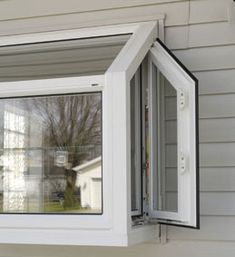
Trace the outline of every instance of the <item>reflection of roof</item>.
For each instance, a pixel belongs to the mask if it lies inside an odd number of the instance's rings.
[[[89,161],[83,164],[77,166],[73,168],[73,170],[78,172],[80,173],[85,170],[89,169],[90,167],[95,165],[99,163],[100,161],[101,163],[101,156],[100,156],[96,158],[91,160],[92,161]]]

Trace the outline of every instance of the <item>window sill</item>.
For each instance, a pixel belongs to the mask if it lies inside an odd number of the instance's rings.
[[[0,231],[0,243],[7,244],[29,244],[52,245],[81,245],[104,246],[127,246],[139,243],[145,241],[156,240],[156,235],[158,234],[157,225],[145,225],[138,227],[134,228],[127,234],[122,234],[116,233],[112,230],[92,230],[60,229],[21,229],[13,228],[15,229],[2,228]]]

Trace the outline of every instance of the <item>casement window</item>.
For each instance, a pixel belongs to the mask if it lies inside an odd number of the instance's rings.
[[[197,81],[189,71],[181,64],[158,38],[158,22],[144,22],[139,24],[118,25],[59,32],[52,32],[8,37],[2,38],[0,48],[0,149],[1,153],[0,200],[0,243],[7,243],[123,246],[153,239],[156,235],[159,228],[156,224],[163,224],[199,228],[198,167]]]

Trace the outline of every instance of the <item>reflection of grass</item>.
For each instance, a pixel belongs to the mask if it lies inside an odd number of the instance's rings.
[[[91,210],[89,210],[82,208],[79,201],[76,202],[74,207],[70,207],[64,208],[63,204],[62,204],[59,202],[52,201],[50,202],[46,202],[44,203],[44,207],[42,211],[38,210],[37,208],[33,207],[33,204],[29,206],[28,207],[28,212],[27,210],[21,211],[14,210],[13,212],[18,213],[33,213],[31,212],[38,213],[60,213],[64,212],[65,213],[70,212],[81,213],[85,212],[89,212]],[[3,205],[4,204],[0,203],[0,213],[4,213],[3,206]]]
[[[71,207],[67,207],[66,210],[60,202],[46,202],[44,205],[44,212],[70,212],[74,211],[81,210],[81,207],[79,203],[76,203],[75,206]]]
[[[80,204],[76,204],[74,207],[70,207],[65,209],[59,202],[48,202],[44,204],[44,210],[42,212],[46,212],[44,213],[51,212],[55,213],[58,212],[78,212],[82,211]],[[23,213],[38,212],[40,213],[41,211],[35,210],[32,209],[34,208],[29,208],[30,211],[23,211]],[[4,206],[0,205],[0,213],[2,213],[4,212],[3,207]],[[17,211],[12,211],[15,212],[17,213]],[[18,212],[21,213],[21,212],[22,211]]]
[[[70,207],[65,209],[61,203],[57,202],[47,202],[44,204],[44,208],[42,211],[36,210],[32,210],[32,208],[27,211],[28,210],[20,211],[14,210],[13,213],[22,213],[26,214],[35,213],[79,213],[85,213],[100,214],[101,212],[101,210],[97,209],[98,210],[82,208],[78,202],[74,207]],[[0,213],[4,213],[3,206],[4,205],[0,204]]]

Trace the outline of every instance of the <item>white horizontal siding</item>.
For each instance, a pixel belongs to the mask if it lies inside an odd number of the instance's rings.
[[[193,25],[189,27],[189,40],[188,45],[189,47],[208,46],[222,45],[233,44],[235,43],[235,32],[234,34],[235,27],[235,23],[233,22],[219,22],[217,23],[211,23],[207,24]]]
[[[215,119],[211,118],[213,119],[201,119],[199,122],[199,135],[200,135],[199,139],[200,143],[211,143],[220,142],[222,143],[235,142],[235,118],[225,118],[219,119],[215,118]],[[176,143],[176,139],[174,133],[171,132],[176,131],[176,124],[177,124],[175,120],[170,120],[166,122],[166,142],[169,144]]]
[[[209,192],[201,192],[200,195],[200,212],[201,216],[234,216],[235,214],[235,192],[223,192],[211,191]],[[176,192],[169,187],[167,187],[166,190],[166,210],[176,210],[177,208],[176,204],[177,202],[177,196]]]
[[[48,0],[50,1],[43,0],[39,2],[35,1],[25,0],[18,1],[18,0],[11,0],[6,1],[0,1],[0,20],[4,20],[24,18],[32,17],[57,15],[59,14],[76,13],[96,11],[107,9],[112,9],[130,7],[151,5],[164,4],[175,3],[183,1],[181,0],[128,0],[130,1],[122,0],[117,0],[119,1],[111,0],[104,0],[94,1],[90,0],[86,1],[78,0],[63,0],[59,1],[55,0]],[[182,2],[187,2],[186,0]]]
[[[235,143],[201,143],[200,146],[200,167],[228,167],[235,166]],[[174,144],[168,144],[166,147],[166,151],[167,155],[166,160],[166,166],[169,167],[176,167],[176,161],[177,159],[174,153],[175,153],[176,149],[176,145]]]
[[[233,167],[214,167],[212,168],[201,168],[200,171],[200,187],[201,191],[206,192],[233,192],[234,194],[235,188],[235,168]]]
[[[206,119],[200,120],[199,124],[200,130],[199,129],[200,135],[200,142],[203,143],[212,142],[210,143],[217,142],[235,142],[235,118],[226,118],[222,119]]]
[[[168,226],[168,239],[173,240],[204,240],[208,241],[209,240],[214,241],[212,240],[219,241],[235,241],[235,217],[226,215],[224,216],[202,216],[201,219],[201,226],[200,230],[187,229],[183,228],[175,227]],[[214,256],[220,256],[215,252],[214,252]],[[234,253],[232,255],[228,255],[232,257]],[[198,255],[201,256],[206,256],[204,255]]]
[[[191,48],[198,47],[214,46],[234,44],[235,42],[235,32],[234,34],[235,26],[235,22],[215,22],[217,23],[197,24],[181,26],[171,26],[166,28],[166,45],[172,49],[185,49],[189,47]]]
[[[234,98],[235,100],[235,94],[225,94],[223,95],[210,95],[200,96],[199,103],[199,117],[202,118],[217,118],[234,117],[235,115],[235,103]]]
[[[189,29],[189,25],[184,25],[186,26],[171,26],[166,28],[165,31],[165,43],[167,46],[169,48],[173,50],[178,49],[187,49],[188,47],[188,41]]]
[[[231,2],[230,0],[206,0],[200,1],[191,1],[190,6],[190,24],[195,23],[203,23],[215,21],[226,21],[228,16],[228,7]],[[213,17],[213,20],[210,18]]]
[[[200,189],[202,193],[212,192],[212,196],[214,192],[218,193],[226,193],[230,192],[234,195],[235,187],[235,171],[234,167],[213,167],[211,168],[200,168]],[[166,190],[171,192],[175,192],[177,189],[175,183],[177,174],[176,169],[177,168],[168,168],[166,171]],[[219,214],[215,211],[216,212],[212,214],[214,215]],[[210,206],[210,202],[207,202],[208,206]],[[201,213],[205,212],[201,209]]]
[[[200,166],[203,167],[231,167],[235,166],[235,143],[206,143],[200,145]]]
[[[226,70],[216,70],[206,71],[194,72],[194,75],[198,78],[199,82],[199,94],[200,96],[211,95],[216,95],[234,94],[235,92],[235,78],[234,73],[235,75],[235,69],[228,69]],[[172,96],[174,92],[169,88],[167,88],[167,96]]]
[[[230,0],[206,0],[202,1],[172,0],[129,0],[131,1],[120,0],[116,1],[112,0],[88,1],[64,0],[60,1],[52,0],[48,1],[44,0],[39,2],[33,2],[29,0],[23,0],[19,1],[15,0],[7,1],[0,1],[0,20],[7,20],[27,18],[33,17],[48,16],[66,14],[108,10],[112,10],[112,13],[115,13],[115,9],[126,9],[131,8],[132,12],[136,7],[140,7],[144,10],[145,6],[152,6],[155,10],[155,11],[168,13],[168,9],[171,15],[167,19],[167,24],[177,25],[173,21],[177,21],[180,15],[182,19],[183,12],[190,10],[190,18],[188,19],[190,23],[195,23],[219,21],[226,21],[228,18],[227,10]],[[174,14],[170,11],[172,8],[176,9],[181,7],[181,15]],[[188,22],[184,20],[184,25]],[[211,8],[212,4],[214,8]],[[187,10],[183,8],[185,6]]]
[[[201,215],[216,216],[234,216],[235,214],[235,192],[214,192],[206,193],[204,192],[200,194]]]
[[[166,18],[165,22],[166,26],[174,26],[203,23],[223,22],[229,19],[228,11],[230,0],[205,0],[201,1],[173,0],[137,0],[127,1],[121,0],[117,1],[111,0],[93,1],[89,0],[84,2],[72,0],[68,1],[57,1],[55,0],[35,2],[24,0],[19,1],[15,0],[9,1],[0,1],[0,35],[5,35],[64,29],[68,29],[81,27],[102,25],[123,22],[126,20],[144,20],[151,15],[152,19],[159,14],[166,14]]]
[[[192,71],[203,71],[212,70],[231,69],[235,68],[235,45],[229,45],[227,46],[205,47],[199,49],[195,48],[187,50],[180,50],[174,51],[174,52],[179,59]]]
[[[199,84],[199,94],[202,95],[210,95],[219,94],[223,95],[224,94],[235,93],[235,78],[234,73],[235,75],[235,69],[229,69],[227,70],[219,70],[213,71],[215,70],[208,71],[194,72],[194,74],[198,79],[200,83]],[[174,95],[174,90],[173,90],[169,87],[167,87],[167,91],[165,95],[170,96]]]
[[[220,94],[235,93],[235,69],[231,69],[229,70],[220,70],[212,71],[204,72],[206,71],[199,72],[195,72],[194,74],[198,79],[200,83],[199,84],[199,92],[201,95],[204,94]]]
[[[167,18],[165,23],[168,25],[184,25],[188,23],[188,19],[189,1],[181,1],[177,2],[174,2],[170,4],[161,4],[137,6],[126,8],[120,8],[108,10],[104,10],[85,12],[77,12],[72,9],[70,14],[58,14],[48,15],[44,17],[37,16],[21,18],[23,17],[8,17],[12,12],[4,12],[0,2],[0,10],[4,13],[0,15],[2,17],[2,21],[0,21],[0,35],[10,35],[14,34],[35,32],[68,29],[92,26],[100,26],[110,24],[115,24],[139,21],[143,21],[151,17],[152,20],[157,18],[160,14],[165,14]],[[65,2],[64,2],[65,6],[70,6]],[[14,10],[16,10],[16,6],[14,6]],[[181,12],[181,16],[177,14]]]
[[[221,95],[215,94],[217,95],[204,95],[200,96],[199,101],[199,117],[200,119],[213,118],[228,118],[235,117],[235,94],[219,94]],[[166,119],[169,120],[175,119],[176,117],[175,98],[173,97],[168,97],[166,100]]]
[[[79,14],[85,12],[97,12],[95,16],[99,16],[98,10],[103,15],[110,10],[115,16],[115,12],[124,13],[126,9],[130,8],[133,12],[136,8],[143,9],[143,16],[147,6],[150,6],[149,10],[155,11],[155,13],[168,13],[166,23],[168,25],[175,25],[191,23],[195,23],[219,21],[226,21],[228,18],[227,7],[228,9],[229,0],[209,0],[201,1],[165,0],[133,0],[127,1],[123,0],[113,1],[115,0],[87,1],[78,1],[74,0],[64,1],[59,1],[53,0],[47,1],[33,2],[29,0],[23,0],[19,1],[14,0],[10,1],[0,1],[0,20],[10,20],[27,18],[32,17],[50,16],[72,14],[78,13]],[[177,15],[177,12],[172,12],[171,10],[181,7],[181,15]],[[190,18],[188,17],[189,13],[190,9]],[[210,8],[212,4],[214,8]],[[121,8],[121,12],[117,11]],[[30,15],[28,14],[30,9]]]

